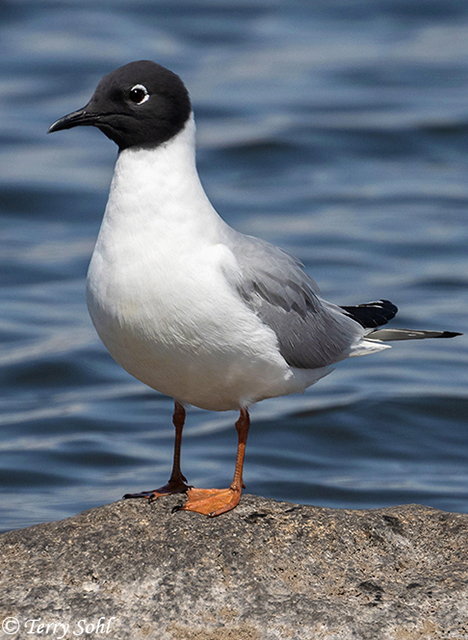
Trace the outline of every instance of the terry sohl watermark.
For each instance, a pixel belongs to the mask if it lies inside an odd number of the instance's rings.
[[[115,617],[101,617],[96,620],[81,619],[74,623],[50,622],[46,622],[41,618],[30,618],[21,623],[17,618],[9,616],[4,619],[1,626],[4,634],[13,636],[21,631],[35,636],[42,635],[54,635],[56,640],[63,640],[69,633],[76,637],[82,636],[99,635],[105,635],[112,632],[112,623],[118,619]]]

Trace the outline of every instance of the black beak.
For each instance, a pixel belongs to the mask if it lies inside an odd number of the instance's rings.
[[[77,111],[71,113],[59,119],[50,126],[47,133],[49,133],[69,129],[78,126],[96,126],[100,120],[100,115],[98,114],[87,111],[87,106]]]

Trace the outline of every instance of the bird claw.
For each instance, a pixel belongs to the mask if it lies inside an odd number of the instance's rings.
[[[181,481],[170,481],[164,486],[154,490],[131,494],[125,494],[122,499],[141,498],[146,498],[151,503],[161,496],[186,492],[191,489],[190,485],[186,484],[186,479],[182,476]]]
[[[158,490],[153,490],[155,491],[145,491],[138,493],[129,494],[125,494],[122,498],[123,499],[142,498],[145,498],[150,499],[151,495],[157,491]]]

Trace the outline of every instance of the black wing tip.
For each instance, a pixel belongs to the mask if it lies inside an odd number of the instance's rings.
[[[354,306],[342,306],[341,308],[350,316],[364,328],[375,328],[386,324],[395,317],[399,308],[390,301],[382,299],[377,301],[362,304]]]

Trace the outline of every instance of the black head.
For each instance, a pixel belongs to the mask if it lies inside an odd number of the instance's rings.
[[[119,68],[102,78],[89,102],[85,107],[58,120],[50,127],[48,133],[79,126],[95,126],[118,145],[120,150],[135,146],[158,146],[175,136],[184,126],[191,112],[190,100],[187,89],[179,77],[169,70],[153,62],[144,60],[132,62]]]

